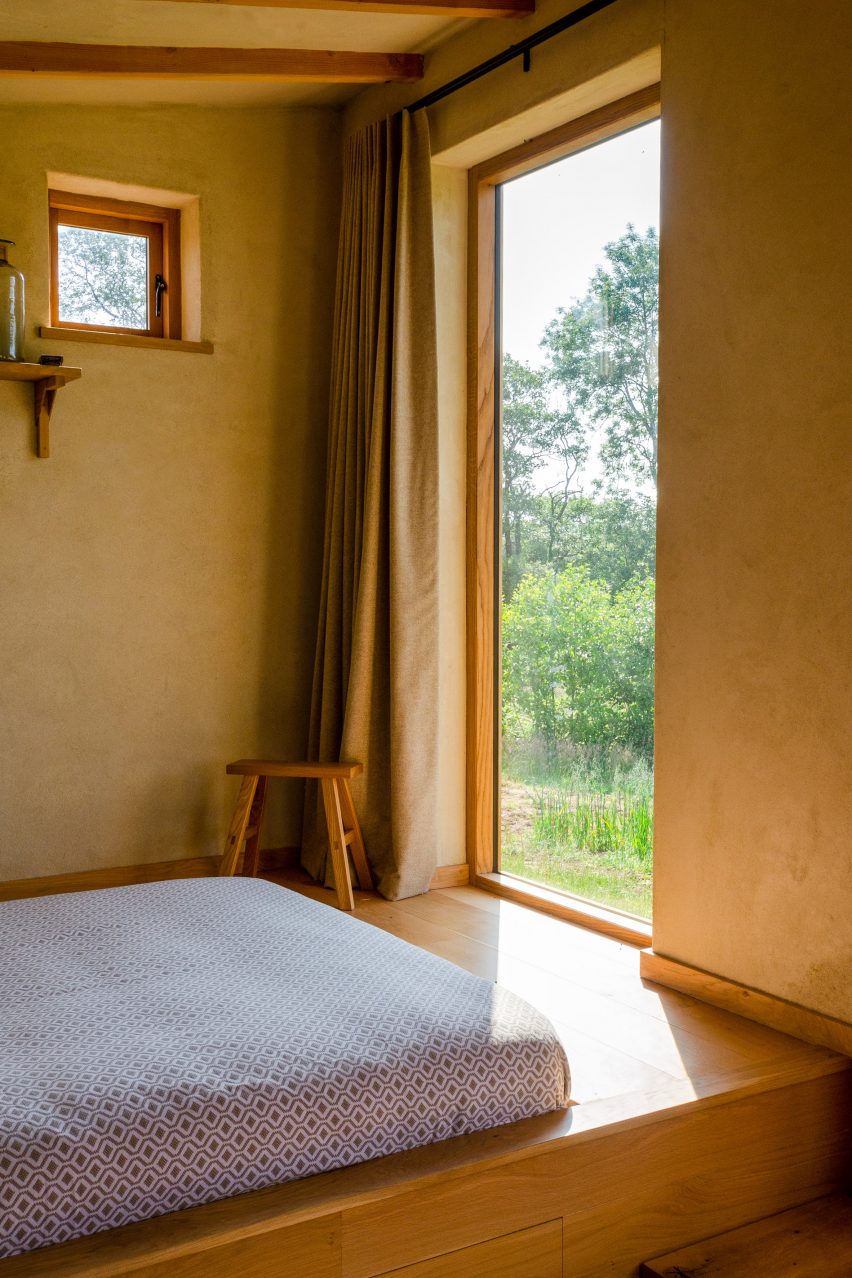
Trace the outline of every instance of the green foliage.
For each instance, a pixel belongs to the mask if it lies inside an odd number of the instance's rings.
[[[503,575],[505,594],[509,597],[523,572],[528,556],[528,542],[542,526],[542,513],[547,517],[547,509],[562,510],[571,495],[573,482],[589,453],[589,442],[584,425],[569,412],[556,412],[550,406],[550,386],[546,374],[506,355],[503,362],[502,389]],[[539,474],[543,466],[548,470],[543,490]]]
[[[560,309],[542,339],[546,365],[539,370],[505,355],[503,365],[502,463],[503,483],[502,538],[504,599],[509,602],[523,574],[541,564],[561,571],[570,563],[585,565],[594,579],[603,580],[616,592],[630,579],[654,575],[654,500],[649,491],[657,482],[657,372],[658,240],[653,228],[641,235],[629,226],[623,237],[605,247],[606,266],[597,268],[585,297],[571,307]],[[591,495],[580,492],[579,481],[596,439],[604,476]]]
[[[548,763],[540,740],[507,740],[503,749],[502,824],[501,869],[516,874],[648,918],[651,904],[651,822],[654,782],[649,760],[622,745],[573,745],[564,741],[558,744],[556,761]]]
[[[653,733],[653,580],[632,581],[613,596],[606,582],[592,579],[582,565],[569,565],[560,574],[548,569],[525,575],[503,612],[503,726],[508,737],[541,738],[549,759],[555,759],[559,741],[590,745],[618,742],[649,752]]]
[[[658,369],[657,365],[659,244],[656,231],[651,227],[643,236],[630,225],[622,237],[604,248],[607,265],[596,268],[585,297],[569,309],[560,309],[544,334],[542,345],[547,356],[549,380],[560,388],[570,411],[601,427],[603,435],[602,457],[609,476],[656,484],[657,464]]]
[[[564,847],[607,855],[611,858],[635,858],[642,862],[650,861],[652,853],[652,805],[648,798],[625,795],[575,794],[560,787],[556,790],[542,790],[538,796],[532,832],[537,839]]]
[[[513,567],[520,574],[543,565],[560,570],[570,563],[585,567],[592,578],[606,582],[611,591],[617,592],[633,579],[655,576],[656,507],[652,497],[616,490],[591,496],[577,495],[563,501],[554,498],[553,494],[540,494],[531,499],[523,555],[516,556]]]
[[[501,868],[504,872],[566,891],[573,895],[647,919],[651,916],[652,890],[651,866],[635,859],[614,861],[596,854],[572,853],[563,847],[549,842],[505,840],[501,853]]]
[[[653,774],[649,760],[624,745],[580,746],[567,742],[558,742],[556,760],[547,761],[541,740],[508,740],[504,743],[502,801],[503,807],[501,869],[648,918],[651,906]]]
[[[535,738],[505,740],[502,757],[504,775],[538,789],[556,785],[575,794],[623,794],[630,797],[651,799],[653,794],[653,774],[650,762],[645,755],[626,746],[610,743],[600,746],[576,745],[570,742],[559,742],[555,764],[547,759],[541,743]]]
[[[605,247],[605,263],[595,271],[584,298],[557,313],[542,339],[545,365],[540,370],[505,356],[503,370],[502,488],[503,644],[503,868],[642,915],[649,913],[652,851],[654,607],[657,435],[657,236],[652,229],[642,236],[630,225],[623,236]],[[581,487],[585,465],[596,454],[603,474],[588,490]]]
[[[59,226],[59,281],[60,315],[64,321],[143,329],[147,327],[147,240],[142,236],[114,233],[69,226]]]

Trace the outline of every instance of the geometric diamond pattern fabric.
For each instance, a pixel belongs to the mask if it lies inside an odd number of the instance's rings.
[[[0,1257],[561,1108],[568,1101],[569,1073],[563,1050],[547,1019],[514,995],[381,931],[271,883],[244,878],[214,878],[156,883],[0,904]]]

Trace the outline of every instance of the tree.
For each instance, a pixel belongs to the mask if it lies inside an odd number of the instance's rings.
[[[627,744],[651,760],[653,752],[654,728],[655,582],[651,577],[630,582],[612,598],[615,644],[610,693],[617,721],[612,739]]]
[[[555,762],[559,740],[584,745],[624,744],[649,754],[653,737],[653,580],[633,581],[614,597],[605,582],[593,580],[585,568],[571,565],[559,573],[547,570],[525,575],[503,613],[503,699],[505,731],[515,738],[537,737],[543,742],[549,762]]]
[[[630,580],[655,576],[655,502],[651,497],[621,489],[602,490],[599,486],[589,495],[574,495],[564,503],[556,503],[552,493],[542,493],[531,498],[531,511],[527,528],[527,566],[546,565],[560,571],[570,564],[584,566],[594,580],[604,580],[613,594],[620,591]]]
[[[502,490],[503,594],[508,601],[527,564],[528,535],[538,525],[542,491],[554,513],[563,511],[572,495],[572,485],[589,452],[584,423],[571,411],[556,412],[550,405],[547,375],[508,355],[504,357],[502,373]]]
[[[604,585],[591,581],[584,569],[568,568],[559,575],[551,571],[527,574],[518,585],[512,600],[503,612],[503,692],[504,724],[513,737],[537,737],[543,742],[549,762],[555,762],[557,743],[562,740],[583,741],[588,735],[587,713],[601,700],[602,660],[605,647],[605,621],[610,595]]]
[[[63,320],[143,329],[147,327],[147,242],[143,236],[114,233],[69,226],[59,226],[59,281],[60,315]]]
[[[543,448],[549,411],[545,379],[542,373],[506,354],[503,363],[502,378],[502,494],[503,592],[506,599],[510,598],[515,585],[522,574],[524,543],[523,528],[532,511],[535,490],[534,477],[544,458]]]
[[[657,475],[657,366],[658,242],[653,228],[642,235],[629,225],[624,235],[605,247],[605,264],[596,269],[584,298],[558,312],[542,337],[547,364],[540,371],[506,356],[503,373],[503,725],[508,736],[541,740],[550,763],[556,764],[560,740],[583,746],[622,744],[650,756],[653,740],[655,505],[652,493]],[[596,438],[604,476],[582,493],[579,480]]]
[[[658,369],[657,365],[659,244],[656,231],[651,227],[643,236],[631,224],[624,235],[604,248],[607,265],[596,268],[585,297],[571,308],[559,310],[545,332],[542,345],[547,357],[549,378],[577,413],[585,416],[589,428],[597,424],[603,435],[601,457],[610,479],[656,484],[657,464]]]

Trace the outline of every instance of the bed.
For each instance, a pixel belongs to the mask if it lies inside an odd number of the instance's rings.
[[[258,880],[218,878],[173,881],[4,903],[0,914],[0,1258],[555,1110],[568,1102],[570,1070],[550,1022],[518,997],[381,931],[282,887]]]

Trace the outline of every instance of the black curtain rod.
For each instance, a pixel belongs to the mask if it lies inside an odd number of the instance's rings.
[[[613,4],[617,0],[589,0],[584,4],[564,17],[542,28],[537,32],[478,65],[409,105],[406,110],[413,112],[429,107],[488,74],[520,57],[524,59],[524,70],[529,70],[531,50]]]

